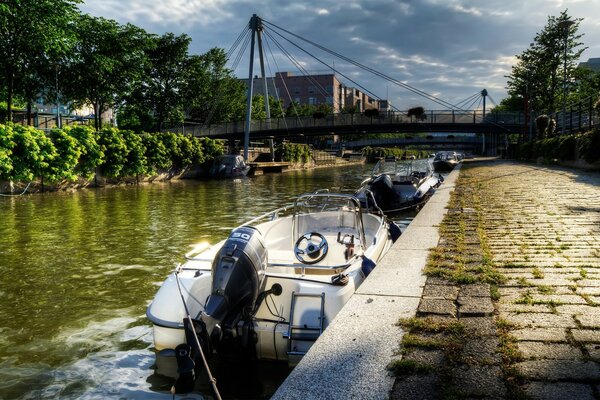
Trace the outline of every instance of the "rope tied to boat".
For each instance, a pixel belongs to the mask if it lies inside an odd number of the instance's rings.
[[[191,317],[182,291],[181,286],[179,279],[179,274],[181,270],[181,265],[178,265],[175,271],[175,278],[180,296],[184,307],[187,319],[190,321],[189,325],[193,333],[193,335],[205,368],[207,372],[208,378],[211,383],[214,392],[217,400],[222,400],[216,384],[216,380],[213,376],[211,372],[207,361],[205,356],[196,331],[194,325],[193,321]],[[174,390],[174,387],[171,389]]]

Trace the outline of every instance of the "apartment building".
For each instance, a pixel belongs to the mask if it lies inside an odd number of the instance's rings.
[[[355,107],[360,112],[373,108],[380,109],[379,101],[356,88],[346,86],[332,73],[308,75],[295,75],[290,72],[277,72],[274,77],[267,77],[267,87],[270,95],[276,96],[283,101],[283,107],[287,108],[293,101],[302,105],[306,104],[313,105],[326,104],[330,106],[333,112],[337,113],[345,109]],[[264,95],[264,85],[261,78],[255,77],[253,93]],[[248,79],[241,80],[248,85]]]

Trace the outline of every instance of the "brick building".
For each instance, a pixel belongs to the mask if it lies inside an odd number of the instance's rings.
[[[307,104],[311,105],[328,104],[335,114],[347,108],[356,107],[361,112],[367,109],[380,109],[380,101],[373,98],[356,88],[345,86],[333,73],[309,75],[295,75],[290,72],[277,72],[274,77],[267,77],[267,85],[270,96],[276,94],[283,102],[283,107],[287,108],[293,101],[302,105]],[[255,77],[253,93],[257,95],[264,95],[262,78]],[[249,79],[242,79],[247,84]]]

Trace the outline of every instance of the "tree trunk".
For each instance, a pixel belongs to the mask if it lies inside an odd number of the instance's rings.
[[[32,120],[31,122],[32,114],[32,103],[33,102],[29,101],[27,103],[27,109],[26,113],[27,121],[27,125],[30,126],[32,125]]]
[[[8,86],[7,101],[7,106],[6,121],[8,122],[12,122],[12,103],[13,99],[14,83],[14,77],[12,73],[13,72],[9,72]]]
[[[100,125],[99,123],[100,119],[98,114],[99,110],[99,107],[98,102],[94,102],[93,106],[94,108],[94,126],[96,131],[99,131],[100,129]]]

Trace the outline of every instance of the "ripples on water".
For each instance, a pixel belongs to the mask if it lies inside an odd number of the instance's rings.
[[[0,399],[74,398],[104,398],[109,397],[135,399],[172,398],[168,391],[172,382],[153,374],[154,358],[151,329],[144,312],[161,283],[191,245],[200,241],[216,242],[226,237],[232,228],[255,216],[291,202],[296,195],[322,188],[351,194],[370,171],[370,167],[357,167],[300,171],[232,181],[187,181],[47,194],[0,199]],[[275,375],[275,382],[251,388],[252,392],[268,396],[285,376],[281,367],[266,367],[266,374]],[[232,390],[224,390],[231,397],[244,397]],[[203,398],[200,394],[185,398]]]

